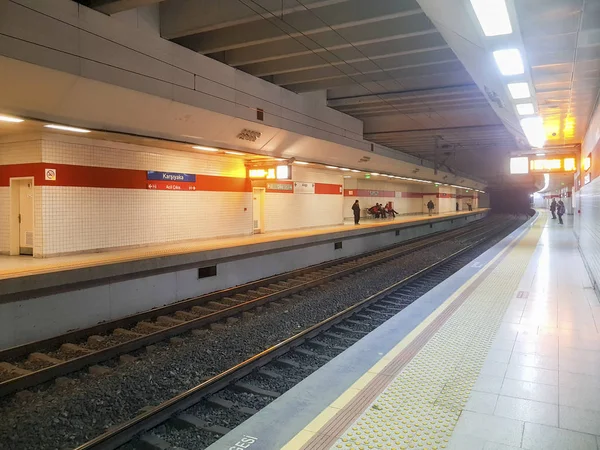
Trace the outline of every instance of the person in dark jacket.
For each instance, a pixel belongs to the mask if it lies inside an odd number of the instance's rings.
[[[550,210],[552,214],[552,219],[556,219],[556,212],[555,214],[557,207],[557,203],[555,199],[553,199],[550,205]]]
[[[459,204],[460,203],[456,202],[456,210],[458,213],[459,209]]]
[[[354,217],[354,221],[355,225],[359,225],[360,219],[360,207],[359,202],[360,201],[356,200],[352,207]]]
[[[559,222],[559,224],[563,224],[562,216],[565,214],[566,209],[564,204],[562,200],[559,200],[557,206],[557,211]]]
[[[428,204],[427,202],[427,206],[429,213],[430,217],[433,213],[433,209],[434,211],[435,206],[432,200],[429,200]]]

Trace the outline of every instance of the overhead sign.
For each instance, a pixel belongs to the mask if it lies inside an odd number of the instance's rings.
[[[510,174],[527,174],[529,171],[528,163],[529,161],[528,157],[514,157],[510,159]]]
[[[294,189],[295,193],[306,194],[315,194],[315,183],[305,182],[295,182],[294,185]]]
[[[276,166],[253,166],[248,169],[248,178],[258,180],[261,179],[268,179],[287,180],[291,179],[291,170],[289,165],[280,165]]]
[[[147,180],[160,181],[176,182],[183,183],[192,183],[196,182],[196,175],[194,174],[177,173],[163,172],[147,171]]]
[[[576,165],[576,159],[573,157],[552,157],[554,158],[542,159],[530,159],[529,166],[530,172],[537,173],[566,172],[575,172],[577,168]]]

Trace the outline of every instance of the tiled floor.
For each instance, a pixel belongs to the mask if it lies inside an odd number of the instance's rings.
[[[519,286],[519,291],[510,304],[470,398],[458,422],[448,448],[459,450],[526,449],[537,450],[599,450],[600,443],[600,304],[593,290],[577,248],[577,244],[568,220],[563,228],[550,218],[546,224],[534,256]]]
[[[400,216],[393,219],[361,220],[361,224],[357,227],[351,222],[336,226],[279,232],[237,237],[194,241],[111,251],[54,257],[46,259],[40,259],[27,256],[8,256],[0,255],[0,280],[10,278],[68,270],[168,256],[237,247],[241,246],[279,241],[289,239],[321,235],[357,229],[364,229],[375,228],[396,223],[409,223],[427,219],[428,215],[416,215],[412,216]],[[469,214],[469,212],[448,213],[438,214],[432,218],[447,217],[457,215]]]

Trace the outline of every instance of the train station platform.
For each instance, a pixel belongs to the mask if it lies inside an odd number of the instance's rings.
[[[244,435],[254,436],[260,449],[399,449],[508,450],[514,449],[573,450],[599,450],[600,439],[600,303],[585,269],[568,217],[563,227],[543,212],[342,353],[213,445],[208,449],[235,448],[235,441]]]
[[[483,218],[488,214],[487,208],[472,211],[433,215],[401,216],[393,220],[385,219],[364,221],[357,227],[353,223],[323,228],[315,228],[221,239],[214,239],[64,256],[44,259],[9,256],[0,257],[0,349],[58,335],[195,297],[341,258],[351,257],[391,246],[407,240],[458,228]]]
[[[424,215],[399,216],[394,219],[362,219],[359,227],[350,222],[335,226],[295,230],[229,238],[189,241],[185,242],[114,250],[95,253],[86,253],[48,258],[33,258],[29,256],[0,256],[0,295],[14,293],[18,287],[9,288],[10,280],[26,278],[30,284],[32,277],[44,275],[53,275],[48,281],[57,286],[75,281],[88,281],[101,277],[175,267],[204,261],[221,260],[252,252],[279,251],[283,249],[296,246],[360,236],[393,229],[443,222],[453,218],[479,216],[489,210],[484,208],[470,211],[436,214],[432,216]],[[64,271],[69,274],[63,279],[58,275]],[[75,275],[73,271],[78,270],[79,274]],[[46,286],[45,282],[39,286]],[[110,271],[116,267],[116,271]]]

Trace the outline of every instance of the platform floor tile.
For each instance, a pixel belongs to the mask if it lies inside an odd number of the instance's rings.
[[[355,399],[340,410],[337,417],[318,430],[310,429],[313,434],[302,449],[373,449],[377,448],[434,450],[447,448],[454,428],[461,414],[470,414],[465,409],[472,390],[484,366],[493,373],[501,370],[503,376],[507,365],[501,348],[493,352],[497,361],[487,359],[495,337],[541,235],[542,226],[537,222],[515,246],[505,252],[478,277],[471,281],[473,288],[465,291],[453,300],[431,325],[436,327],[419,351],[410,359],[403,354],[411,349],[404,343],[398,344],[402,349],[370,383],[362,389]],[[501,417],[493,417],[499,423],[473,424],[482,434],[499,433],[504,435],[495,440],[511,445],[519,444],[522,434],[519,422]],[[497,392],[486,398],[480,398],[477,407],[487,410],[495,407]],[[395,362],[405,357],[405,365],[390,377]],[[378,390],[374,400],[365,404],[358,397],[362,396],[366,399],[372,390]],[[362,407],[362,412],[357,419],[348,409]],[[339,429],[346,416],[356,420],[346,420],[346,427]],[[474,421],[480,419],[474,414]]]

